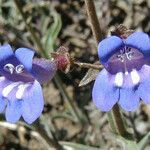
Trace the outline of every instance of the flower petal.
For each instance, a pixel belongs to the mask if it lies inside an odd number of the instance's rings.
[[[140,99],[137,93],[136,94],[136,89],[134,88],[124,88],[120,89],[120,98],[119,103],[122,108],[127,111],[132,111],[136,109],[138,107]]]
[[[19,61],[23,64],[28,71],[30,71],[32,68],[32,60],[35,52],[33,50],[26,48],[19,48],[15,51],[15,55]]]
[[[126,44],[135,48],[136,48],[142,52],[145,56],[146,57],[150,57],[150,39],[148,35],[146,33],[142,32],[135,32],[129,36],[125,41]]]
[[[7,102],[7,100],[3,99],[5,98],[0,97],[0,112],[1,114],[4,110],[6,106]]]
[[[19,120],[21,116],[22,111],[21,107],[22,109],[22,101],[21,100],[9,101],[8,99],[8,104],[7,105],[5,114],[6,118],[7,121],[11,123],[15,123]]]
[[[118,101],[119,97],[119,89],[115,87],[113,83],[109,78],[108,72],[104,69],[98,74],[98,75],[95,81],[93,89],[92,94],[93,101],[98,108],[103,111],[109,111],[115,104]]]
[[[13,55],[13,52],[11,46],[8,44],[4,44],[6,45],[0,46],[0,61],[1,61],[8,58],[9,57]]]
[[[150,104],[150,75],[149,78],[148,78],[139,85],[137,92],[139,96],[145,103]]]
[[[0,77],[0,113],[4,111],[5,108],[7,103],[7,99],[6,99],[2,96],[2,92],[7,85],[11,83],[4,78],[5,77]]]
[[[35,80],[34,84],[28,89],[26,91],[22,99],[23,99],[22,110],[22,115],[25,121],[29,124],[30,124],[36,120],[41,114],[43,110],[44,104],[43,96],[42,91],[41,85],[40,85],[38,81]]]
[[[123,42],[122,39],[116,36],[111,36],[101,41],[98,46],[98,55],[102,64],[106,63],[109,57],[115,52],[123,46]]]
[[[50,60],[42,59],[34,59],[33,62],[32,73],[33,75],[40,83],[47,82],[47,81],[52,79],[56,72],[57,68],[57,66],[55,62]]]

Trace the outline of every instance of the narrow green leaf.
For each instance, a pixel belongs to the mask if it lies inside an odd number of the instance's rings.
[[[84,145],[75,143],[67,142],[60,142],[60,143],[65,149],[66,150],[103,150],[99,148],[96,148]]]
[[[48,53],[53,52],[53,51],[57,37],[61,29],[62,25],[61,18],[59,14],[55,11],[52,13],[53,19],[54,17],[54,22],[49,28],[47,31],[47,32],[44,38],[44,43],[45,49],[47,52]]]
[[[150,143],[150,132],[148,132],[142,139],[138,144],[139,149],[142,150],[145,148],[148,143]]]
[[[140,150],[137,143],[135,142],[137,141],[132,140],[131,141],[129,137],[129,139],[121,137],[122,136],[118,136],[116,137],[124,143],[124,149],[127,150]]]

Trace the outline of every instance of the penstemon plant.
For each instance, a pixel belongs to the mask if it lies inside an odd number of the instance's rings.
[[[55,52],[51,50],[56,46],[55,41],[62,25],[60,17],[56,12],[53,14],[55,23],[50,27],[48,31],[45,36],[41,39],[35,31],[31,23],[27,19],[23,9],[22,4],[19,0],[14,0],[14,3],[24,22],[33,42],[36,46],[38,51],[42,58],[33,58],[36,51],[28,48],[22,47],[14,51],[9,44],[0,45],[0,96],[0,112],[4,112],[5,114],[6,121],[10,123],[18,123],[22,116],[24,122],[33,129],[38,132],[48,145],[48,150],[52,147],[57,150],[98,150],[99,148],[89,146],[75,143],[65,142],[64,141],[60,142],[57,138],[57,134],[54,129],[49,128],[47,122],[41,116],[44,109],[44,98],[42,90],[42,84],[52,80],[56,85],[65,101],[69,109],[69,113],[65,117],[70,119],[74,123],[78,123],[82,129],[90,122],[87,117],[79,108],[66,91],[62,81],[56,71],[61,71],[67,74],[73,67],[85,68],[89,69],[87,73],[78,86],[85,86],[91,81],[95,80],[92,89],[92,100],[98,110],[107,113],[108,119],[113,135],[115,139],[121,141],[122,149],[127,150],[143,150],[149,141],[150,134],[149,133],[137,142],[132,131],[132,129],[127,126],[123,111],[131,112],[138,108],[141,98],[146,104],[150,104],[150,95],[147,91],[150,85],[150,68],[148,64],[150,57],[150,40],[149,35],[143,32],[139,32],[129,29],[123,25],[119,25],[111,32],[111,36],[105,37],[102,31],[100,22],[97,17],[94,1],[90,0],[84,0],[86,9],[95,41],[98,53],[99,61],[93,64],[76,61],[69,53],[68,48],[61,46]],[[49,117],[53,125],[53,123],[49,115]]]

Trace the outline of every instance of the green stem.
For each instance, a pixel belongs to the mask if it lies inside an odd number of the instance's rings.
[[[112,111],[110,111],[107,113],[108,119],[108,121],[111,128],[114,133],[117,134],[117,131],[114,119],[114,115],[113,115]]]
[[[123,137],[125,137],[129,135],[128,131],[126,129],[124,122],[123,117],[120,111],[118,104],[117,103],[109,113],[111,113],[114,126],[115,126],[115,128],[114,132],[122,136]],[[109,114],[108,117],[110,117]],[[112,129],[113,131],[113,128]]]

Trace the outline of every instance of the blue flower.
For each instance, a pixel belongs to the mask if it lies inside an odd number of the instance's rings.
[[[54,75],[56,71],[56,64],[55,62],[43,59],[33,59],[34,53],[34,51],[27,48],[20,48],[15,51],[15,53],[14,54],[10,46],[11,45],[2,45],[4,46],[0,46],[0,76],[1,74],[0,81],[0,112],[3,112],[5,110],[6,121],[13,123],[17,122],[20,118],[22,116],[25,121],[29,124],[30,124],[36,120],[41,114],[44,106],[44,101],[43,97],[42,90],[40,83],[50,80]]]
[[[129,36],[125,39],[122,39],[116,36],[112,36],[105,39],[100,42],[98,46],[98,55],[102,64],[106,67],[99,73],[94,84],[92,94],[93,100],[95,104],[100,110],[104,111],[108,111],[118,102],[123,109],[127,111],[134,111],[138,106],[141,98],[145,103],[150,104],[150,66],[146,65],[147,62],[150,58],[150,40],[148,35],[142,32],[134,32]]]

